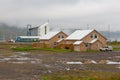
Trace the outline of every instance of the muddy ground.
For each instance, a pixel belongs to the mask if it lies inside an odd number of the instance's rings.
[[[47,73],[51,74],[55,72],[63,71],[76,70],[76,71],[83,70],[94,71],[111,72],[120,72],[120,51],[104,52],[94,52],[90,53],[86,52],[71,52],[61,53],[46,51],[41,51],[37,50],[33,51],[26,51],[28,52],[22,51],[14,51],[10,49],[0,49],[0,80],[41,80],[39,79],[38,79],[38,75],[49,74]]]

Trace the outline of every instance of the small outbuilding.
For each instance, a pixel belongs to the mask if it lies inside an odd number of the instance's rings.
[[[101,42],[97,39],[95,39],[89,42],[90,46],[90,50],[99,50],[102,46],[102,42]]]
[[[74,47],[74,51],[85,51],[86,49],[85,43],[82,41],[77,41],[73,43]]]

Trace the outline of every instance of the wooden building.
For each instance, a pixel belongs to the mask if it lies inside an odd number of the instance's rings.
[[[55,48],[56,47],[58,42],[62,39],[66,38],[68,35],[61,31],[52,31],[46,34],[46,35],[41,37],[40,39],[39,46],[41,48]]]
[[[71,49],[72,50],[78,51],[93,50],[98,50],[102,47],[107,45],[106,41],[107,39],[97,31],[95,30],[77,30],[74,32],[66,38],[60,41],[57,46],[59,48]]]

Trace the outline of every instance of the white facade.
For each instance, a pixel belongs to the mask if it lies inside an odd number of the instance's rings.
[[[49,31],[49,25],[50,24],[46,23],[42,25],[37,27],[31,28],[29,29],[31,34],[31,36],[42,36],[46,35]]]
[[[42,25],[38,28],[38,36],[42,36],[46,35],[49,31],[49,25],[50,24],[46,23]]]

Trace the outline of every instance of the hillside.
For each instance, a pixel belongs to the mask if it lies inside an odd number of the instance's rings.
[[[100,33],[106,37],[108,39],[112,41],[120,41],[120,31],[113,32],[111,31],[112,32],[104,31],[100,31]]]
[[[6,39],[10,39],[8,38],[13,39],[14,39],[18,36],[26,36],[27,33],[26,28],[22,28],[15,26],[11,26],[4,23],[0,23],[0,40]],[[115,41],[120,41],[120,32],[119,31],[115,32],[110,31],[112,32],[104,31],[100,31],[101,35],[102,34],[110,40],[114,41],[117,40]],[[63,30],[65,33],[70,34],[76,30],[74,29],[64,30],[63,28]]]
[[[6,24],[2,23],[0,23],[0,39],[3,40],[1,39],[6,39],[10,38],[15,39],[17,37],[15,36],[26,35],[26,29],[22,28],[18,28],[17,26],[10,26]]]

